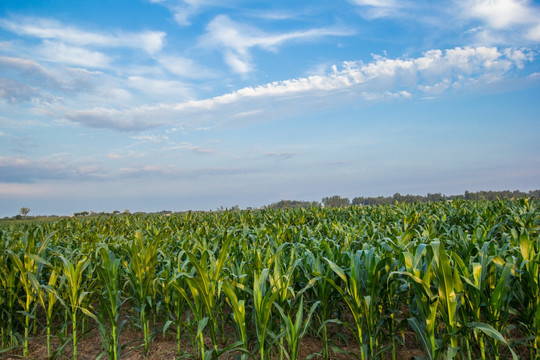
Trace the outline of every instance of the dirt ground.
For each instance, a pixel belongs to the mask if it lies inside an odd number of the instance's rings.
[[[121,351],[121,358],[127,360],[173,360],[181,358],[176,354],[177,346],[176,340],[172,334],[168,334],[164,337],[161,333],[157,334],[151,343],[149,353],[145,356],[142,350],[142,333],[126,327],[121,331],[120,344],[130,344]],[[94,360],[102,354],[102,340],[96,328],[81,337],[77,347],[79,360]],[[421,348],[413,332],[405,332],[404,343],[398,346],[397,353],[397,359],[404,360],[415,360],[415,357],[425,357],[425,353]],[[344,353],[331,352],[331,359],[342,360],[356,359],[355,354],[360,358],[357,342],[350,335],[345,341],[339,344],[339,347]],[[302,339],[299,359],[305,359],[310,355],[322,352],[322,344],[320,339],[307,335]],[[30,340],[29,348],[30,354],[26,359],[39,360],[48,360],[45,336]],[[185,356],[181,357],[196,359],[197,351],[186,334],[181,343],[181,349]],[[22,359],[22,350],[19,349],[10,353],[0,354],[0,359],[11,360]],[[63,360],[72,359],[72,349],[69,343],[58,358]],[[530,360],[529,352],[523,348],[515,349],[520,360]],[[239,359],[237,354],[232,353],[219,358],[225,360]],[[52,342],[53,350],[61,344],[56,337]],[[391,350],[385,352],[385,359],[391,360]],[[207,348],[211,347],[210,338],[205,338]],[[234,329],[228,329],[227,333],[234,334]],[[104,353],[101,359],[107,359]],[[314,359],[322,359],[322,357],[314,357]],[[505,359],[504,354],[500,359]]]
[[[142,342],[140,333],[129,329],[124,329],[121,335],[121,343],[126,344],[131,343],[130,346],[122,350],[121,357],[126,360],[140,360],[144,359],[153,360],[174,360],[179,358],[176,354],[177,344],[173,336],[167,336],[157,335],[151,344],[148,355],[144,356],[141,346]],[[97,330],[94,330],[84,335],[79,342],[77,347],[78,357],[79,360],[95,360],[102,352],[102,345],[101,338]],[[306,335],[301,342],[300,355],[300,359],[306,359],[309,355],[323,351],[320,339],[312,337]],[[46,344],[44,338],[30,340],[30,353],[27,359],[38,360],[48,360]],[[404,360],[414,359],[414,356],[422,356],[425,354],[413,343],[411,343],[411,348],[404,348],[398,349],[398,354],[397,358]],[[197,354],[197,349],[192,346],[190,340],[186,339],[182,343],[182,350],[188,354]],[[353,340],[348,346],[340,346],[344,352],[359,354],[357,345]],[[6,354],[0,355],[0,359],[11,360],[21,359],[21,352],[19,349],[16,353]],[[354,355],[345,353],[341,354],[331,352],[333,359],[340,360],[355,359]],[[58,359],[72,359],[72,349],[68,344],[63,353]],[[226,360],[239,358],[233,354],[225,355],[220,358]],[[53,348],[59,347],[59,339],[54,339],[52,343]],[[106,359],[106,355],[103,355],[102,359]],[[387,357],[390,360],[390,351]],[[211,339],[206,339],[209,344]]]

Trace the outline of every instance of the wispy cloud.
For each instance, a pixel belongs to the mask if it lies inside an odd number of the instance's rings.
[[[65,112],[65,118],[88,126],[110,128],[120,130],[141,130],[166,125],[178,126],[199,124],[204,122],[217,124],[237,119],[241,115],[244,122],[257,121],[274,116],[278,118],[309,108],[331,107],[344,102],[358,101],[359,97],[365,101],[388,99],[433,96],[447,91],[458,90],[471,86],[478,87],[489,85],[509,76],[511,72],[522,68],[527,61],[532,61],[534,53],[528,51],[510,48],[500,49],[493,47],[459,47],[445,50],[431,50],[416,58],[391,58],[375,56],[373,62],[365,63],[360,61],[343,63],[340,69],[333,67],[331,72],[325,74],[274,82],[255,87],[246,87],[233,92],[211,98],[178,103],[143,106],[123,110],[106,108],[99,108]]]
[[[159,56],[156,61],[165,69],[169,72],[173,74],[177,75],[183,78],[196,79],[206,78],[215,76],[214,72],[211,70],[203,67],[192,59],[186,57],[178,56]]]
[[[165,95],[177,98],[189,98],[191,95],[191,91],[189,87],[182,82],[173,80],[149,78],[138,76],[129,76],[126,85],[132,88],[136,89],[145,94],[160,95]]]
[[[298,154],[294,152],[266,152],[262,154],[265,156],[275,158],[287,160],[288,159],[290,159]]]
[[[143,134],[141,135],[132,136],[132,139],[134,139],[144,143],[150,142],[148,143],[160,143],[164,141],[169,141],[169,136],[151,134],[153,135],[147,134]]]
[[[196,154],[210,154],[214,152],[214,150],[198,145],[195,145],[189,142],[182,142],[179,144],[171,144],[171,146],[167,146],[164,150],[170,151],[179,150],[186,150]]]
[[[11,104],[22,102],[30,101],[34,98],[39,97],[39,94],[30,86],[26,84],[22,83],[9,79],[4,78],[0,78],[0,98],[6,101]]]
[[[52,62],[78,66],[82,66],[92,68],[103,68],[109,66],[112,60],[109,56],[97,51],[88,50],[80,47],[66,45],[65,43],[53,41],[44,40],[38,52],[46,59]]]
[[[2,74],[0,78],[2,85],[0,88],[0,98],[12,103],[27,101],[34,99],[43,99],[47,100],[53,97],[51,94],[56,92],[67,93],[74,93],[92,91],[95,87],[92,77],[98,73],[78,68],[62,68],[60,73],[54,72],[46,69],[35,61],[13,57],[0,57],[0,69]]]
[[[0,156],[0,182],[11,183],[33,183],[37,181],[46,180],[86,179],[100,179],[105,176],[105,172],[103,168],[92,164],[82,164],[74,165],[58,159],[31,159],[19,157],[8,157]]]
[[[223,1],[215,0],[149,0],[150,2],[164,6],[173,14],[174,19],[179,26],[187,26],[191,25],[191,18],[203,11],[205,8],[214,7],[222,7],[226,6]],[[226,5],[230,5],[232,1],[228,1]]]
[[[118,174],[122,177],[131,179],[136,178],[169,178],[177,180],[186,179],[208,178],[210,176],[223,176],[243,174],[247,172],[245,169],[220,167],[212,168],[202,168],[194,170],[189,170],[181,169],[173,165],[162,166],[156,165],[141,165],[139,166],[126,167],[118,169]]]
[[[56,20],[46,18],[21,16],[4,19],[0,19],[0,27],[17,34],[41,39],[52,40],[80,47],[85,46],[92,46],[105,48],[112,47],[123,47],[128,48],[141,49],[150,54],[156,53],[161,50],[164,44],[165,33],[160,31],[125,32],[121,31],[116,32],[90,31],[84,30],[74,26],[64,24]]]
[[[224,60],[231,69],[237,73],[244,74],[251,72],[254,68],[252,61],[251,49],[255,47],[268,51],[276,51],[278,47],[288,42],[295,41],[306,41],[327,36],[345,36],[352,35],[352,30],[341,28],[320,28],[280,33],[268,33],[249,25],[239,23],[232,20],[227,15],[219,15],[210,22],[207,27],[207,32],[201,39],[202,46],[217,47],[223,51]]]
[[[361,9],[361,14],[365,17],[370,18],[393,17],[402,15],[402,10],[411,7],[410,1],[400,0],[349,0],[349,2],[360,7]]]

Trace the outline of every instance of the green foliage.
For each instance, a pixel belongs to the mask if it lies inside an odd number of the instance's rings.
[[[110,216],[91,216],[43,222],[33,221],[6,222],[0,226],[0,353],[26,357],[32,339],[47,341],[48,356],[57,357],[68,347],[77,358],[77,343],[90,328],[99,329],[105,354],[111,359],[121,358],[120,334],[124,325],[140,329],[143,353],[149,354],[155,334],[175,334],[178,357],[221,358],[297,359],[302,339],[319,337],[323,351],[310,357],[333,358],[343,340],[353,335],[356,340],[347,347],[351,358],[376,359],[396,358],[403,345],[403,333],[415,334],[417,345],[428,359],[513,359],[529,351],[529,358],[540,359],[540,212],[537,199],[482,201],[452,200],[426,203],[395,203],[376,206],[310,207],[248,211],[228,211],[163,215],[125,214]],[[180,343],[189,340],[197,354],[186,354]],[[60,346],[54,348],[52,338],[59,337]]]

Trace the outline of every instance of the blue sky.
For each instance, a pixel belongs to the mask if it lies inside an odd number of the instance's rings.
[[[0,216],[15,216],[23,206],[31,208],[31,214],[70,214],[81,211],[113,211],[208,210],[224,206],[257,207],[284,199],[317,200],[336,194],[347,197],[430,193],[460,194],[467,190],[531,190],[540,188],[540,2],[520,0],[451,0],[447,1],[369,0],[317,1],[109,0],[77,1],[3,0],[0,6]]]

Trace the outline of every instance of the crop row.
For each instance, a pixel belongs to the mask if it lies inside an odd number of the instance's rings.
[[[426,359],[478,359],[521,358],[540,359],[540,212],[537,201],[521,200],[467,202],[462,200],[424,204],[404,204],[340,208],[323,208],[174,214],[170,216],[144,215],[124,215],[3,225],[0,229],[0,302],[1,352],[29,356],[29,340],[40,336],[47,345],[47,357],[57,357],[69,346],[74,360],[77,356],[77,344],[87,329],[98,328],[102,340],[103,354],[117,360],[126,347],[119,339],[126,326],[140,330],[142,351],[147,354],[158,332],[177,339],[177,355],[208,359],[226,358],[297,359],[303,336],[319,337],[322,351],[314,356],[327,359],[344,350],[342,338],[353,336],[357,350],[348,354],[363,360],[395,358],[404,344],[404,332],[414,333]],[[192,342],[195,353],[186,355],[185,338]]]

